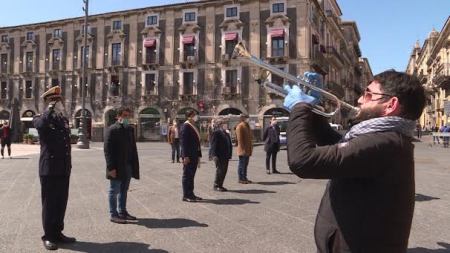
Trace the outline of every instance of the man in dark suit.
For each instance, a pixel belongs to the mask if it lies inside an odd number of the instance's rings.
[[[194,194],[194,177],[202,155],[201,153],[200,140],[200,134],[195,124],[198,120],[198,116],[194,110],[190,110],[186,112],[187,121],[182,125],[180,133],[181,147],[182,147],[181,154],[183,161],[183,174],[182,178],[183,196],[182,200],[188,202],[195,202],[203,199]]]
[[[67,204],[69,189],[69,183],[71,171],[71,152],[69,123],[66,117],[62,115],[61,111],[58,107],[62,106],[61,89],[58,85],[46,91],[42,96],[49,108],[41,115],[37,115],[33,120],[34,127],[38,130],[41,148],[40,148],[39,173],[41,186],[42,216],[44,235],[42,238],[44,246],[47,250],[55,250],[58,248],[57,243],[70,243],[75,242],[75,238],[66,237],[62,232],[64,228],[64,218]]]
[[[129,214],[126,207],[127,195],[131,178],[139,179],[139,163],[137,150],[133,127],[129,126],[129,118],[131,114],[131,110],[126,107],[122,107],[117,110],[117,122],[109,127],[105,135],[104,146],[104,151],[106,163],[106,178],[110,180],[109,199],[110,221],[116,223],[123,224],[127,223],[127,220],[136,220],[136,217]]]
[[[270,126],[266,128],[264,132],[263,137],[264,143],[265,141],[264,149],[266,153],[266,170],[267,174],[270,174],[270,161],[272,157],[272,173],[277,174],[279,174],[279,172],[276,168],[276,162],[277,154],[280,148],[279,130],[278,129],[276,118],[273,117]]]
[[[230,136],[226,131],[226,126],[222,118],[215,121],[216,126],[211,138],[211,156],[215,163],[216,167],[216,175],[214,185],[214,190],[223,192],[228,190],[222,186],[228,169],[228,163],[232,156],[232,144]]]

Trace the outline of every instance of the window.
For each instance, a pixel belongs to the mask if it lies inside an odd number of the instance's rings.
[[[156,45],[154,45],[154,46],[146,48],[146,54],[145,63],[147,64],[151,64],[156,63]]]
[[[1,82],[1,87],[0,98],[2,99],[6,99],[7,97],[7,82]]]
[[[280,57],[284,56],[284,37],[275,37],[277,38],[272,38],[272,52],[271,56],[274,57]]]
[[[146,19],[147,26],[157,25],[158,23],[158,16],[156,15],[149,15],[151,16],[147,16],[147,21]]]
[[[272,75],[272,83],[276,84],[280,86],[282,86],[284,82],[284,79],[281,77],[277,75],[273,74]],[[284,71],[284,68],[278,68],[283,71]]]
[[[62,30],[60,29],[55,29],[53,32],[53,37],[56,38],[62,38]]]
[[[185,14],[184,21],[187,22],[195,22],[196,20],[196,13],[194,12],[186,12]]]
[[[236,7],[228,7],[230,8],[226,8],[226,17],[237,17],[238,13],[238,8]]]
[[[33,40],[34,34],[33,32],[27,32],[26,36],[26,40]]]
[[[225,85],[226,87],[230,87],[230,92],[232,93],[236,93],[237,87],[237,74],[238,74],[237,70],[227,70],[225,73]]]
[[[113,43],[112,46],[112,65],[121,65],[121,43]]]
[[[184,44],[184,56],[185,56],[184,60],[187,60],[187,57],[190,56],[195,56],[195,47],[193,43],[189,44]]]
[[[122,28],[122,21],[120,20],[116,20],[114,21],[113,22],[113,30],[121,30]]]
[[[86,65],[89,66],[89,46],[86,47],[86,50],[84,50],[84,46],[82,46],[81,49],[81,56],[82,58],[80,62],[81,62],[81,67],[85,66],[84,65],[84,64],[88,64]],[[84,51],[84,54],[83,53]],[[83,57],[84,56],[84,59]]]
[[[189,95],[193,94],[193,86],[194,76],[193,72],[184,72],[183,75],[183,94],[185,95]]]
[[[91,28],[88,24],[87,29],[87,33],[90,34],[91,32]],[[83,24],[82,27],[81,34],[84,34],[85,27]]]
[[[59,80],[57,79],[52,79],[51,82],[51,87],[59,86]]]
[[[237,44],[237,40],[226,40],[225,43],[225,53],[231,56],[233,52],[235,47]]]
[[[55,70],[59,70],[60,64],[60,49],[53,49],[52,54],[52,69]]]
[[[32,72],[33,70],[33,52],[26,52],[26,72]]]
[[[1,42],[3,42],[7,43],[8,41],[8,35],[2,35],[1,38]]]
[[[32,93],[33,89],[32,82],[31,80],[27,80],[25,84],[25,98],[32,98]]]
[[[284,13],[284,3],[274,3],[272,6],[272,13]]]
[[[110,92],[111,96],[119,96],[119,84],[120,86],[119,80],[119,76],[115,75],[112,75],[111,77],[111,81]]]
[[[146,74],[145,77],[145,95],[156,95],[155,88],[155,74]]]
[[[3,73],[7,73],[8,56],[7,54],[1,54],[1,72]]]

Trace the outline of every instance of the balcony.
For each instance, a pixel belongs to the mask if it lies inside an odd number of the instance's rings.
[[[323,75],[326,75],[328,72],[328,63],[322,52],[319,51],[319,49],[316,49],[312,51],[311,63],[311,67],[316,71]]]
[[[154,104],[158,103],[159,96],[156,91],[147,91],[149,92],[144,92],[146,93],[142,95],[141,98],[142,101],[147,104]]]
[[[331,62],[335,64],[336,66],[341,67],[343,66],[343,62],[342,58],[339,54],[336,48],[332,46],[328,46],[327,49],[327,56],[330,61]]]
[[[182,67],[187,68],[191,68],[197,65],[198,61],[197,62],[197,57],[193,55],[188,55],[190,56],[185,56],[182,62],[181,63]]]
[[[224,65],[228,65],[230,62],[231,58],[230,54],[222,54],[221,59],[221,60]]]
[[[239,97],[240,95],[237,91],[237,85],[233,84],[226,84],[222,89],[222,95],[225,100],[231,100]]]
[[[436,87],[441,88],[445,90],[449,90],[450,88],[450,75],[446,74],[439,74],[441,75],[436,75],[432,80],[432,81]]]
[[[328,90],[339,98],[343,98],[345,96],[345,92],[344,88],[340,85],[333,81],[329,81],[327,85],[327,88]]]
[[[181,101],[186,102],[191,102],[193,103],[197,101],[198,97],[198,95],[194,94],[183,94],[179,95]]]

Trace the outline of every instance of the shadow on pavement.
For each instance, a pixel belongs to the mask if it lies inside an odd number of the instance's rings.
[[[416,194],[415,199],[415,201],[421,202],[434,200],[439,199],[441,198],[433,197],[434,196],[429,196],[421,194]]]
[[[257,202],[245,199],[206,199],[198,203],[209,203],[219,205],[234,205],[253,204],[260,204],[260,202]]]
[[[85,242],[79,241],[72,244],[58,244],[59,248],[63,249],[67,249],[78,252],[95,253],[103,253],[120,252],[132,252],[153,253],[168,253],[168,251],[160,249],[150,249],[150,244],[131,242],[115,242],[105,243]]]
[[[246,190],[228,190],[228,192],[238,193],[247,194],[257,194],[272,193],[276,193],[276,191],[272,191],[256,189],[248,189]]]
[[[146,219],[138,219],[137,223],[132,223],[134,224],[144,226],[148,228],[166,228],[168,229],[173,228],[196,227],[208,227],[208,225],[192,220],[180,218],[168,219],[158,219],[148,218]]]
[[[268,185],[280,185],[293,184],[297,184],[293,182],[281,181],[271,181],[269,182],[255,182],[255,184]]]
[[[419,247],[410,249],[409,248],[407,252],[410,253],[449,253],[450,251],[450,244],[442,242],[438,242],[437,244],[444,248],[436,249],[430,249]]]

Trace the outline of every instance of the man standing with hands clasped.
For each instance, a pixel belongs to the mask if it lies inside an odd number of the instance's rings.
[[[227,127],[223,119],[217,119],[215,122],[216,127],[212,134],[210,152],[211,156],[215,163],[216,169],[216,174],[214,184],[214,190],[223,192],[228,190],[222,186],[228,169],[229,158],[230,160],[232,156],[232,144],[230,136],[226,131]]]
[[[407,251],[408,241],[413,216],[415,197],[414,156],[413,133],[416,121],[422,113],[425,103],[425,92],[418,79],[405,73],[389,70],[376,75],[358,100],[360,110],[356,117],[357,122],[343,138],[329,126],[326,118],[312,112],[312,105],[318,103],[317,99],[303,93],[297,86],[285,88],[289,93],[285,99],[284,105],[291,110],[287,133],[288,144],[288,161],[290,169],[301,178],[330,179],[321,202],[315,223],[315,240],[319,253],[331,252],[402,253]],[[316,74],[307,73],[305,77],[314,79]]]
[[[127,194],[131,178],[139,179],[139,162],[135,138],[134,129],[129,124],[129,119],[132,111],[126,107],[122,107],[117,110],[117,122],[109,127],[105,135],[104,147],[104,151],[106,162],[106,178],[110,180],[109,197],[110,222],[122,224],[127,223],[127,220],[136,220],[136,217],[129,214],[126,207],[127,201]]]
[[[64,226],[64,219],[69,193],[69,184],[72,165],[71,164],[71,154],[70,131],[68,119],[62,115],[64,108],[62,103],[61,90],[60,86],[56,86],[51,88],[41,96],[48,107],[42,114],[34,117],[33,122],[34,127],[38,130],[40,142],[39,174],[41,186],[42,218],[44,233],[42,237],[44,247],[48,250],[54,250],[58,249],[58,243],[72,243],[76,241],[75,238],[67,237],[62,233]]]

